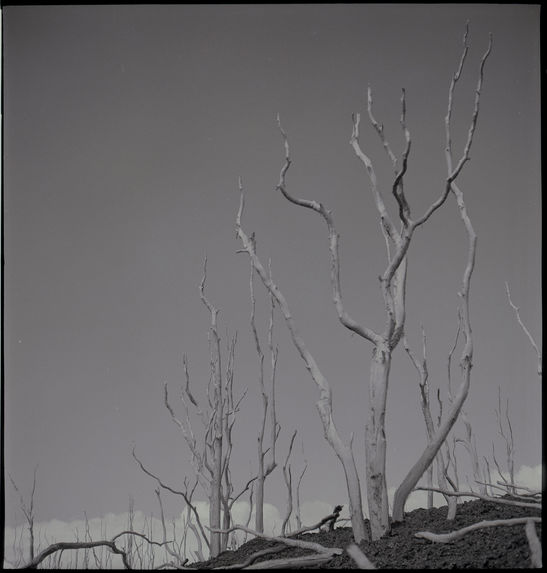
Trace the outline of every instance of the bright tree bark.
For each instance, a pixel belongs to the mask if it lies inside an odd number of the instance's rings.
[[[463,166],[468,159],[478,116],[484,65],[491,51],[492,41],[491,37],[486,51],[481,60],[478,83],[475,95],[475,105],[467,140],[463,154],[455,168],[453,166],[450,126],[452,107],[452,98],[455,85],[460,76],[468,49],[467,42],[467,26],[464,38],[464,48],[459,67],[452,80],[449,92],[448,112],[445,120],[446,134],[446,148],[445,153],[448,173],[447,182],[447,187],[455,197],[460,216],[467,232],[468,240],[468,253],[466,266],[463,273],[462,287],[459,294],[462,300],[462,326],[465,342],[460,361],[461,377],[461,385],[453,403],[447,419],[441,424],[436,433],[418,460],[412,467],[395,493],[393,507],[393,521],[400,521],[404,520],[404,506],[409,495],[423,474],[432,462],[457,419],[469,391],[473,354],[473,343],[471,326],[469,301],[470,283],[475,263],[477,238],[467,211],[462,192],[455,181]]]
[[[393,165],[394,173],[391,191],[398,210],[398,226],[393,223],[384,203],[372,162],[361,148],[359,141],[360,114],[354,114],[350,144],[367,171],[387,250],[387,265],[379,280],[385,309],[385,326],[381,334],[361,325],[348,314],[343,305],[340,282],[339,239],[330,210],[317,201],[299,198],[291,194],[286,188],[286,174],[291,164],[288,140],[278,118],[278,125],[284,141],[285,161],[281,169],[277,188],[287,200],[296,205],[316,212],[326,222],[329,239],[332,296],[340,322],[345,327],[372,344],[372,354],[369,383],[369,411],[365,428],[366,442],[366,486],[369,510],[371,535],[374,541],[388,532],[390,528],[385,470],[386,450],[385,414],[392,354],[404,333],[406,301],[407,253],[415,230],[422,226],[444,204],[451,193],[455,196],[468,233],[473,232],[466,213],[462,195],[455,182],[468,159],[478,114],[478,103],[484,63],[490,51],[490,45],[482,61],[474,111],[464,152],[454,168],[452,162],[449,122],[452,105],[453,86],[459,77],[467,51],[467,27],[464,39],[464,53],[449,93],[449,112],[447,120],[447,150],[448,176],[441,194],[418,219],[413,218],[404,190],[404,178],[407,171],[411,142],[410,134],[406,124],[406,102],[404,89],[401,98],[401,125],[405,140],[405,146],[399,163],[384,135],[383,126],[377,122],[372,113],[372,99],[370,87],[368,91],[368,114],[372,125],[380,137],[384,148]],[[267,275],[256,254],[255,241],[250,239],[241,229],[241,216],[243,205],[242,193],[236,228],[239,237],[263,283],[275,298],[284,316],[294,342],[321,393],[318,406],[326,437],[343,465],[347,483],[354,534],[361,537],[363,520],[359,480],[350,446],[341,441],[332,420],[331,401],[331,390],[296,330],[286,302],[277,287]],[[443,424],[435,438],[413,469],[409,479],[400,493],[406,491],[408,484],[426,470],[442,444],[451,426]],[[468,283],[474,261],[474,237],[470,246],[470,257],[473,261],[464,274],[464,285]],[[462,360],[465,381],[471,367],[469,353]],[[467,379],[458,398],[460,408],[467,394],[469,383]],[[450,418],[452,425],[460,409],[452,411]],[[472,346],[470,336],[466,343],[466,354]],[[465,327],[469,327],[469,316],[464,316]],[[404,502],[414,483],[400,501]]]
[[[267,394],[264,379],[264,357],[255,322],[255,302],[253,280],[254,268],[251,264],[250,285],[251,317],[250,321],[259,362],[259,381],[262,399],[262,420],[257,442],[258,474],[257,472],[256,490],[255,530],[263,534],[264,529],[264,492],[266,479],[274,470],[277,466],[276,457],[276,444],[281,426],[277,423],[275,397],[275,385],[278,349],[273,346],[274,300],[270,293],[270,316],[268,330],[268,345],[271,360],[270,393]],[[264,443],[268,413],[270,420],[270,444],[267,450],[264,449]],[[266,455],[269,451],[269,458],[266,462]]]

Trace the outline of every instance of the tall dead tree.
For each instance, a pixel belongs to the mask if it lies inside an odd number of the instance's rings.
[[[456,167],[454,167],[451,137],[451,123],[453,92],[462,71],[468,50],[467,37],[469,33],[467,25],[463,41],[464,47],[459,66],[451,82],[449,93],[448,110],[445,119],[446,144],[445,153],[448,174],[445,188],[455,197],[460,217],[464,225],[468,240],[468,249],[466,265],[463,273],[462,286],[459,295],[462,301],[461,310],[462,329],[464,337],[464,345],[460,360],[461,383],[447,417],[437,430],[435,435],[417,461],[409,471],[395,493],[393,507],[393,521],[401,521],[404,517],[404,505],[409,494],[434,459],[458,417],[469,391],[473,354],[473,343],[470,317],[469,296],[471,279],[475,264],[477,237],[468,214],[463,193],[455,180],[462,167],[470,158],[469,154],[475,131],[478,117],[484,65],[491,51],[492,37],[490,36],[488,47],[481,60],[473,114],[464,150]]]
[[[276,372],[278,353],[278,348],[273,346],[274,304],[274,299],[270,294],[270,312],[268,330],[268,347],[270,355],[270,391],[267,393],[264,378],[264,353],[261,346],[255,320],[255,309],[256,303],[254,295],[254,286],[253,281],[254,269],[251,264],[250,283],[251,315],[250,321],[257,353],[259,360],[259,382],[262,399],[262,419],[257,441],[258,469],[256,483],[256,497],[255,530],[260,533],[264,533],[264,489],[266,478],[273,472],[277,465],[276,458],[276,444],[280,429],[276,416],[275,389]],[[269,446],[265,450],[265,436],[268,417],[269,413]],[[265,459],[269,453],[268,460]]]
[[[234,360],[236,339],[235,335],[227,345],[227,362],[225,372],[222,363],[221,341],[218,331],[217,319],[218,311],[205,295],[206,271],[206,258],[203,277],[199,288],[201,300],[210,313],[211,322],[209,332],[210,356],[210,376],[207,388],[208,408],[202,408],[190,389],[190,379],[187,356],[183,357],[185,385],[182,389],[181,398],[185,411],[185,417],[182,421],[177,417],[168,400],[167,383],[164,387],[164,402],[173,420],[180,429],[190,450],[195,473],[209,500],[209,521],[211,532],[208,544],[211,558],[227,548],[229,535],[216,532],[231,527],[231,510],[234,503],[246,490],[254,478],[248,481],[245,487],[235,496],[229,468],[233,446],[232,432],[239,406],[246,392],[236,401],[234,395]],[[202,424],[202,437],[198,440],[192,427],[190,412],[191,407]]]
[[[453,165],[449,123],[452,106],[453,87],[461,73],[468,49],[466,28],[464,39],[464,53],[449,92],[449,111],[447,121],[447,145],[446,154],[448,174],[439,197],[417,218],[412,216],[403,185],[411,147],[411,136],[406,124],[406,97],[403,89],[401,100],[401,125],[405,140],[405,147],[399,162],[385,137],[383,126],[377,122],[372,113],[372,97],[370,87],[368,91],[368,111],[369,119],[392,163],[394,172],[391,190],[397,209],[398,225],[395,224],[387,211],[372,162],[361,148],[359,141],[360,114],[353,115],[353,128],[350,143],[367,172],[387,249],[387,265],[380,278],[380,286],[385,308],[385,327],[381,333],[360,324],[349,315],[343,303],[340,282],[339,238],[331,211],[319,202],[294,196],[287,190],[286,175],[291,163],[288,138],[277,118],[285,149],[285,161],[281,169],[277,190],[291,203],[316,212],[327,224],[331,265],[331,279],[332,295],[339,319],[343,326],[372,344],[372,351],[369,384],[369,413],[365,428],[366,486],[372,539],[378,539],[389,530],[388,496],[385,471],[386,461],[385,413],[392,354],[404,333],[406,297],[407,254],[414,232],[429,220],[434,213],[445,203],[451,193],[455,196],[463,220],[470,236],[470,267],[466,267],[462,297],[466,308],[469,280],[474,262],[475,237],[456,181],[468,159],[477,121],[484,62],[490,52],[490,44],[481,62],[475,107],[465,148],[459,160]],[[366,537],[361,502],[360,484],[351,446],[340,439],[332,417],[331,388],[298,332],[286,301],[277,286],[267,274],[256,253],[255,241],[250,239],[240,227],[244,201],[242,192],[236,223],[236,231],[264,285],[274,297],[285,318],[294,343],[319,389],[321,397],[318,406],[326,438],[340,460],[345,472],[354,537],[358,542]],[[400,488],[398,502],[403,504],[416,482],[430,464],[455,420],[450,416],[440,429],[435,438]],[[467,373],[471,367],[472,345],[470,331],[468,309],[464,308],[464,330],[467,338],[461,365]],[[464,391],[461,397],[462,404],[468,392]]]
[[[27,522],[29,533],[29,555],[30,561],[33,561],[35,556],[35,542],[34,521],[35,517],[34,508],[34,499],[36,488],[36,475],[38,466],[35,466],[33,476],[33,483],[28,506],[25,502],[24,499],[11,475],[8,472],[8,475],[13,487],[19,496],[19,502],[20,508]]]
[[[426,427],[426,431],[429,444],[434,438],[436,429],[431,412],[429,394],[429,386],[428,382],[429,374],[427,365],[426,350],[426,337],[424,328],[422,327],[423,352],[421,362],[416,358],[409,347],[405,336],[403,340],[404,347],[419,375],[420,401]],[[448,490],[448,463],[445,463],[444,456],[441,448],[437,454],[436,458],[437,466],[437,480],[440,488],[444,490]],[[445,496],[448,506],[448,514],[447,519],[454,519],[456,512],[456,497]],[[432,488],[433,470],[433,464],[428,467],[428,486]],[[428,491],[428,508],[433,507],[433,491]],[[441,412],[438,419],[439,426],[441,419]]]

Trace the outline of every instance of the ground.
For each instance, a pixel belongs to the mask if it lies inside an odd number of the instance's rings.
[[[530,553],[524,525],[491,527],[472,532],[457,540],[449,543],[436,543],[415,537],[414,533],[421,531],[444,533],[482,521],[541,515],[541,510],[518,507],[480,500],[460,502],[455,520],[451,522],[446,521],[447,506],[429,509],[418,509],[408,513],[403,523],[393,525],[390,534],[377,541],[361,544],[362,551],[377,568],[423,569],[498,568],[531,568]],[[233,551],[225,551],[215,559],[191,565],[197,568],[223,567],[243,562],[249,555],[278,543],[255,538]],[[316,542],[329,547],[346,548],[352,541],[352,532],[350,527],[337,527],[334,531],[302,534],[295,538]],[[345,551],[321,568],[358,568]],[[270,555],[270,559],[294,557],[310,552],[294,548],[288,548],[281,552]],[[541,524],[536,523],[536,531],[541,541]]]

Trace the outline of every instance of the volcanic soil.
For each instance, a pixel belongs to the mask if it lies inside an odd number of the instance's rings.
[[[486,520],[495,520],[542,515],[540,510],[507,505],[483,500],[474,500],[458,504],[458,510],[455,520],[447,522],[447,506],[429,509],[417,509],[406,514],[405,522],[393,525],[390,533],[377,541],[361,543],[360,548],[376,568],[410,569],[531,568],[530,551],[524,525],[490,527],[473,531],[454,541],[447,543],[435,543],[425,539],[415,537],[415,532],[424,531],[446,533]],[[252,554],[267,548],[279,546],[278,542],[254,538],[233,551],[225,551],[215,559],[189,565],[198,569],[224,567],[244,562]],[[332,532],[320,531],[297,535],[293,538],[319,543],[324,546],[344,549],[352,543],[352,530],[348,527],[336,527]],[[359,568],[345,550],[341,555],[334,557],[319,568]],[[282,551],[258,559],[255,563],[267,560],[302,556],[313,552],[297,548],[287,548]],[[541,541],[541,523],[536,523],[536,531]]]

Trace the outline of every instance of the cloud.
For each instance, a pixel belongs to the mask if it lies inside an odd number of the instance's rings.
[[[525,465],[521,466],[515,475],[515,482],[516,484],[530,489],[536,491],[541,491],[542,487],[542,465],[539,464],[533,467]],[[509,481],[509,473],[502,471],[503,477]]]
[[[539,464],[534,467],[524,465],[520,468],[515,477],[518,485],[522,485],[531,489],[539,491],[542,489],[542,482],[543,468],[541,464]]]

